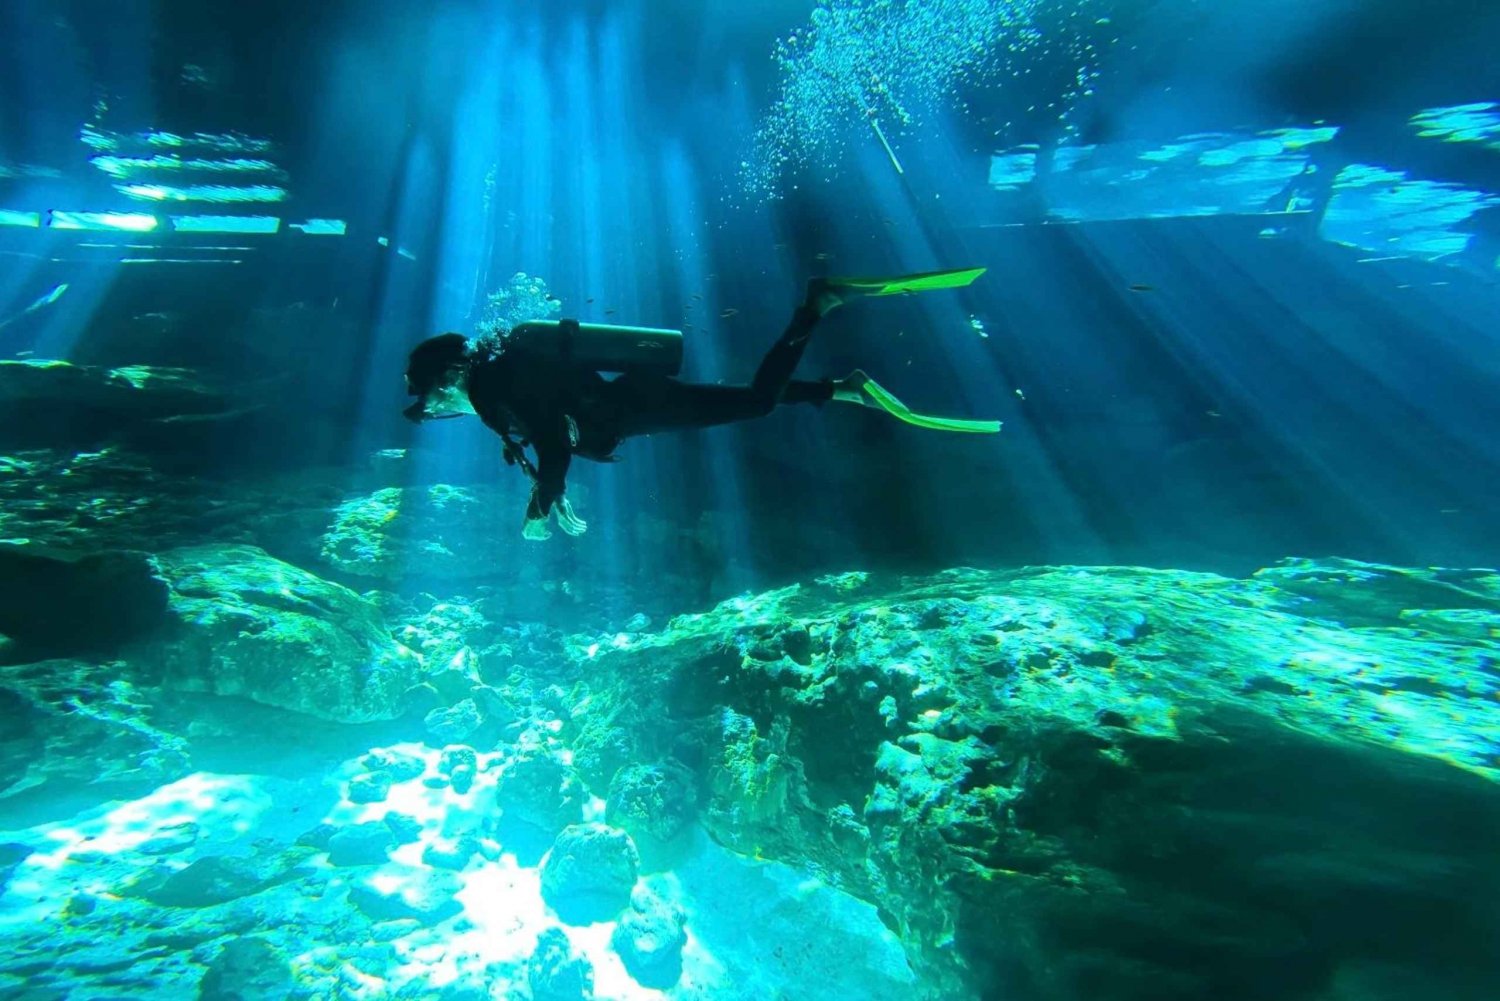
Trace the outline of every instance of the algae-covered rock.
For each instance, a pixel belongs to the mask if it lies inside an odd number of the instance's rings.
[[[518,548],[514,533],[493,531],[492,513],[500,507],[496,488],[477,488],[436,484],[422,487],[383,487],[366,494],[347,498],[333,510],[330,524],[321,539],[321,556],[327,564],[343,572],[371,578],[395,577],[418,565],[425,579],[466,580],[489,575],[495,566],[507,564]]]
[[[587,958],[575,952],[564,931],[556,927],[549,927],[540,934],[535,949],[527,964],[527,978],[533,1001],[588,1001],[594,997],[593,969]]]
[[[660,990],[669,990],[682,976],[682,951],[686,942],[685,917],[681,909],[644,887],[637,887],[631,897],[630,908],[620,920],[611,936],[611,943],[633,978],[643,986]]]
[[[432,710],[424,719],[424,725],[433,744],[438,746],[465,741],[484,723],[474,699],[465,699],[456,705]]]
[[[581,820],[585,793],[575,773],[553,753],[538,749],[524,752],[509,762],[500,776],[497,787],[497,801],[508,821],[525,823],[550,835]]]
[[[478,755],[474,748],[461,744],[453,744],[443,748],[439,760],[438,767],[440,772],[451,777],[457,770],[466,768],[472,771],[477,769],[478,761]]]
[[[385,748],[377,748],[362,757],[361,764],[372,772],[382,772],[388,774],[393,782],[403,782],[422,776],[427,766],[421,757],[402,751]]]
[[[351,886],[349,894],[351,902],[374,921],[413,919],[425,924],[435,924],[460,913],[464,907],[455,897],[463,885],[453,873],[443,870],[386,867],[359,880]]]
[[[33,852],[32,848],[26,844],[15,842],[0,842],[0,895],[4,894],[10,878],[15,871]]]
[[[350,590],[275,559],[251,546],[205,546],[169,551],[158,558],[172,589],[171,611],[178,624],[178,636],[163,653],[163,665],[169,684],[186,690],[236,696],[330,720],[352,722],[395,718],[400,712],[400,695],[419,680],[419,660],[387,634],[377,609]]]
[[[541,869],[542,897],[567,924],[586,924],[611,919],[629,904],[639,869],[638,853],[628,834],[601,824],[589,823],[570,826],[559,834]]]
[[[158,726],[153,712],[156,693],[127,679],[124,664],[94,664],[68,660],[54,660],[0,668],[0,794],[13,795],[44,786],[73,789],[81,786],[168,782],[192,770],[189,747],[183,738]]]
[[[463,835],[454,839],[428,842],[423,851],[422,859],[425,864],[435,868],[456,871],[464,869],[480,848],[479,840],[471,835]]]
[[[288,957],[263,937],[229,938],[210,963],[200,983],[198,1001],[244,1001],[254,998],[291,997],[295,990],[295,979]]]
[[[642,765],[629,766],[617,772],[609,790],[606,816],[610,825],[623,829],[639,842],[643,838],[658,842],[668,842],[680,835],[696,817],[697,797],[694,775],[675,761],[650,766]]]
[[[349,783],[347,797],[350,802],[365,804],[379,802],[385,800],[389,794],[393,778],[388,772],[376,771],[354,776]]]
[[[1404,613],[1461,610],[1486,614],[1493,620],[1500,611],[1500,572],[1492,570],[1467,570],[1436,568],[1404,568],[1343,559],[1289,559],[1254,574],[1256,582],[1272,585],[1286,608],[1353,626],[1390,625]]]
[[[577,642],[576,663],[592,696],[578,738],[605,732],[642,762],[672,757],[689,765],[707,796],[700,817],[715,839],[744,853],[808,867],[877,906],[933,989],[1007,996],[1161,999],[1316,996],[1320,973],[1369,949],[1422,965],[1437,949],[1454,984],[1500,975],[1484,944],[1497,930],[1493,914],[1474,902],[1500,893],[1500,873],[1487,832],[1500,827],[1500,619],[1493,573],[1409,570],[1343,561],[1298,561],[1239,581],[1208,574],[1126,568],[1048,568],[1003,572],[964,570],[905,580],[859,579],[857,587],[790,588],[738,598],[622,644]],[[1442,936],[1424,932],[1437,912],[1446,914]]]
[[[205,856],[178,870],[168,871],[160,868],[144,873],[120,892],[125,895],[142,897],[156,904],[169,907],[192,908],[210,907],[254,894],[295,877],[307,855],[307,849],[295,848],[275,855],[247,857],[229,856]]]
[[[340,829],[332,833],[327,842],[330,863],[339,866],[355,866],[377,864],[386,861],[388,849],[397,840],[389,826],[379,822],[365,822]]]
[[[588,713],[579,721],[575,721],[575,732],[571,742],[574,753],[574,766],[582,777],[594,788],[607,789],[616,773],[633,759],[636,752],[635,741],[631,730],[598,713]]]

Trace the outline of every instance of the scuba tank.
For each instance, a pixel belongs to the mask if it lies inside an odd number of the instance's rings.
[[[581,368],[604,372],[645,372],[674,377],[680,370],[683,358],[683,335],[679,330],[586,323],[563,319],[554,321],[528,321],[517,326],[503,339],[506,347],[559,359]]]

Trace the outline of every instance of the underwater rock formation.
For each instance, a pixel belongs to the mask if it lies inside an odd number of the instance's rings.
[[[529,962],[528,983],[534,1001],[586,1001],[594,997],[593,970],[588,960],[574,952],[565,932],[561,928],[553,927],[543,931],[539,937],[533,954]]]
[[[327,842],[330,863],[337,866],[353,866],[379,864],[386,861],[388,849],[396,842],[393,833],[387,825],[376,822],[367,822],[333,831]]]
[[[497,788],[497,801],[507,821],[527,824],[551,836],[582,819],[584,791],[572,769],[552,753],[544,750],[526,750],[510,761],[500,776]]]
[[[166,552],[157,558],[173,592],[170,603],[178,634],[161,652],[161,668],[170,687],[235,696],[329,720],[345,722],[391,719],[402,713],[400,696],[421,679],[419,658],[391,638],[377,608],[353,592],[247,546],[202,546]]]
[[[3,834],[6,907],[38,906],[66,921],[27,920],[0,940],[0,994],[36,980],[47,989],[108,992],[125,957],[164,991],[232,991],[262,958],[274,984],[289,961],[295,997],[447,995],[585,998],[623,990],[698,991],[701,997],[1044,998],[1137,1001],[1222,997],[1346,1001],[1376,992],[1471,1001],[1500,975],[1491,950],[1500,877],[1490,833],[1499,828],[1500,590],[1494,574],[1293,560],[1245,579],[1128,568],[1055,568],[886,580],[853,573],[728,602],[660,629],[568,637],[454,600],[371,601],[246,546],[173,550],[159,556],[173,624],[159,646],[133,645],[120,662],[46,661],[0,669],[0,709],[22,725],[0,733],[0,801],[44,810],[52,793],[113,795],[177,780],[121,807]],[[431,704],[390,723],[338,727],[244,700],[247,690],[209,684],[216,663],[297,711],[369,719],[348,672],[399,642],[414,665],[385,689],[394,707],[415,687]],[[485,718],[469,741],[441,745],[423,729],[424,713],[457,707]],[[271,749],[264,775],[214,775],[196,766],[249,743]],[[310,688],[294,699],[280,682],[301,669]],[[267,946],[227,947],[252,935]]]
[[[150,421],[160,426],[235,416],[239,410],[228,394],[205,383],[196,372],[181,368],[142,366],[107,368],[75,365],[61,360],[0,360],[0,448],[64,447],[116,438]]]
[[[348,574],[379,579],[396,577],[419,563],[424,579],[467,580],[491,576],[495,565],[505,565],[517,549],[516,532],[474,531],[475,518],[493,521],[492,513],[505,508],[496,488],[459,487],[440,484],[427,487],[386,487],[345,500],[333,511],[332,520],[321,540],[321,557],[328,565]]]
[[[627,970],[641,985],[661,990],[668,990],[677,983],[682,973],[682,952],[687,937],[684,928],[685,916],[681,910],[645,887],[639,887],[631,894],[630,909],[619,919],[611,938],[611,944],[620,956]]]
[[[1440,952],[1456,981],[1497,972],[1482,943],[1495,924],[1479,901],[1500,890],[1500,873],[1483,834],[1500,824],[1496,734],[1500,718],[1500,594],[1494,574],[1403,570],[1339,561],[1300,561],[1240,581],[1205,574],[1114,568],[952,573],[884,584],[853,576],[732,601],[624,645],[579,644],[588,711],[569,721],[562,738],[608,732],[630,744],[629,760],[680,760],[710,792],[702,820],[716,838],[747,853],[807,865],[879,907],[930,982],[995,984],[996,995],[1119,998],[1273,997],[1314,990],[1334,971],[1372,955],[1413,960]],[[1442,940],[1422,931],[1439,911],[1445,915]]]
[[[248,998],[291,997],[295,994],[293,974],[287,957],[265,939],[253,936],[228,940],[210,963],[199,985],[198,1001],[241,1001]]]
[[[634,765],[620,769],[610,782],[606,816],[610,824],[626,831],[639,843],[643,838],[658,842],[668,842],[677,837],[695,819],[697,792],[693,775],[676,761],[655,765]]]
[[[97,656],[117,653],[124,643],[148,634],[167,622],[168,588],[149,555],[141,552],[51,550],[31,544],[0,544],[0,633],[13,643],[0,651],[0,663],[90,654]]]
[[[349,892],[349,900],[374,921],[413,919],[424,924],[434,924],[460,913],[463,907],[454,896],[463,886],[451,872],[421,868],[386,866],[352,885]]]
[[[197,908],[210,907],[252,895],[302,874],[298,867],[312,854],[310,849],[295,847],[274,855],[247,858],[211,855],[197,859],[184,868],[175,870],[162,866],[144,872],[118,891],[123,895],[140,897],[162,906],[180,908]]]
[[[0,894],[4,893],[12,874],[26,858],[32,854],[31,848],[25,844],[14,842],[0,842]]]
[[[152,693],[126,679],[122,663],[92,664],[68,660],[51,660],[0,668],[0,790],[0,798],[36,789],[73,790],[86,786],[137,785],[167,781],[189,770],[188,743],[179,735],[163,729],[151,718]]]
[[[464,699],[455,705],[434,709],[425,716],[424,722],[431,741],[437,746],[468,740],[483,724],[484,720],[475,701],[471,699]]]
[[[639,870],[638,853],[628,834],[602,824],[587,823],[570,826],[559,834],[541,868],[542,897],[567,924],[585,924],[612,919],[629,904]]]

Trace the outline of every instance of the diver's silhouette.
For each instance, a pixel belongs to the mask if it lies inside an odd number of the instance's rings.
[[[766,354],[749,386],[728,386],[687,383],[673,377],[681,362],[681,335],[676,331],[576,323],[570,320],[523,323],[495,343],[471,341],[454,332],[427,339],[411,351],[406,372],[407,392],[418,399],[402,413],[416,422],[475,414],[503,439],[506,462],[522,467],[534,483],[522,533],[528,538],[547,539],[549,513],[556,511],[563,532],[577,536],[587,528],[565,496],[565,479],[573,455],[600,462],[615,461],[614,451],[626,438],[663,431],[708,427],[764,416],[780,404],[844,402],[880,408],[909,423],[944,431],[998,432],[999,422],[952,420],[914,414],[860,370],[840,380],[806,381],[791,378],[819,318],[852,298],[967,286],[984,268],[874,279],[812,279],[786,330]],[[524,451],[528,444],[537,452],[534,465]],[[622,372],[616,379],[605,379],[600,372]]]

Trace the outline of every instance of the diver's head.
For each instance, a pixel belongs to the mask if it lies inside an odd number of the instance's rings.
[[[470,354],[466,338],[456,333],[447,333],[424,340],[410,354],[405,376],[407,393],[417,397],[417,401],[403,411],[404,416],[415,422],[431,419],[445,419],[475,413],[467,397],[467,382]]]

